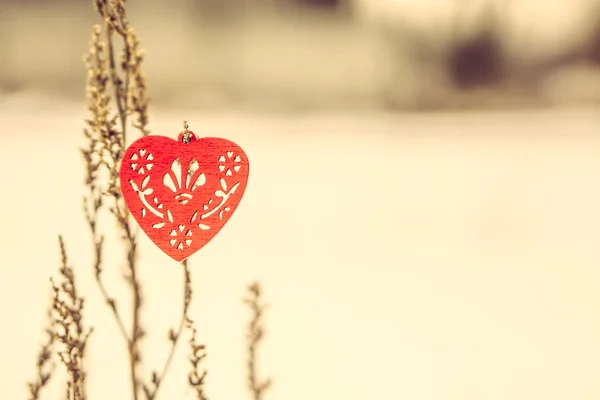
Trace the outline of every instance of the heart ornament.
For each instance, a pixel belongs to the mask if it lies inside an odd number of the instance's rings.
[[[246,188],[249,171],[248,158],[242,149],[233,142],[219,138],[198,138],[190,131],[179,134],[178,140],[163,136],[154,135],[141,138],[132,143],[125,151],[120,169],[121,188],[126,205],[144,232],[160,249],[176,261],[182,261],[205,246],[224,226],[238,206]]]

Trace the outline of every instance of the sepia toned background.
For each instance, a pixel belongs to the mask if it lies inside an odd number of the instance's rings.
[[[190,258],[195,294],[191,315],[208,350],[206,388],[210,399],[250,399],[246,391],[244,331],[249,315],[241,300],[248,283],[259,279],[265,289],[267,336],[260,350],[260,373],[275,380],[266,400],[334,399],[497,400],[592,400],[600,396],[600,245],[600,135],[600,2],[592,0],[261,0],[128,0],[129,16],[148,53],[144,65],[151,97],[150,126],[152,133],[175,137],[184,118],[198,135],[232,139],[248,153],[252,171],[244,198],[234,217],[210,244]],[[78,147],[83,146],[85,69],[82,62],[96,18],[90,0],[0,0],[0,205],[3,211],[0,245],[0,399],[27,399],[26,382],[33,378],[50,292],[49,278],[59,271],[58,233],[64,235],[68,254],[86,299],[86,323],[95,326],[88,352],[89,399],[129,398],[129,384],[125,345],[94,281],[90,240],[82,209],[84,167]],[[168,350],[167,331],[179,322],[183,290],[182,270],[140,233],[144,309],[146,377],[162,364]],[[123,307],[129,307],[128,291],[121,277],[125,267],[124,251],[116,235],[109,235],[105,266],[108,285]],[[161,393],[164,399],[193,399],[193,392],[186,386],[188,349],[182,341]],[[62,399],[64,376],[57,376],[44,396],[48,399]],[[114,232],[111,218],[105,218],[104,230]]]

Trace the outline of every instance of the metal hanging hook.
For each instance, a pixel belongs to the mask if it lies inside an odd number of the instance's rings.
[[[183,127],[184,129],[182,137],[182,142],[185,144],[189,144],[191,141],[192,133],[190,133],[189,128],[188,122],[184,120],[183,123]]]

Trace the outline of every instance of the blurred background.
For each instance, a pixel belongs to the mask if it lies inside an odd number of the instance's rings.
[[[600,116],[600,0],[127,0],[128,14],[148,54],[143,66],[149,83],[151,133],[175,137],[185,119],[197,135],[223,137],[241,145],[252,163],[249,184],[238,210],[217,237],[190,259],[195,295],[190,316],[198,323],[199,341],[207,344],[207,391],[210,399],[247,400],[244,331],[249,315],[241,301],[247,283],[260,280],[268,303],[266,339],[260,350],[260,373],[275,380],[265,400],[597,400],[600,396],[600,207]],[[34,378],[36,354],[43,339],[50,276],[57,276],[59,261],[57,234],[62,234],[87,306],[86,323],[95,327],[88,349],[89,400],[126,399],[129,392],[125,345],[93,279],[91,242],[81,206],[85,170],[78,147],[84,145],[86,70],[81,60],[89,45],[92,25],[99,22],[90,0],[0,0],[0,263],[0,400],[27,399],[26,382]],[[145,343],[144,376],[162,365],[168,351],[167,332],[179,322],[183,278],[178,266],[140,233],[140,273],[144,291],[144,326],[149,333]],[[107,285],[125,311],[127,327],[130,294],[122,278],[125,254],[109,215],[99,223],[106,236],[105,270]],[[160,395],[165,399],[193,399],[195,394],[186,386],[188,349],[182,341]],[[63,399],[65,374],[61,372],[42,399]]]
[[[156,107],[233,108],[284,110],[359,108],[429,110],[455,108],[494,108],[537,107],[568,103],[594,103],[598,101],[600,84],[600,2],[595,0],[318,0],[145,0],[128,2],[129,14],[148,53],[144,69],[148,75],[153,102]],[[0,99],[22,92],[36,92],[53,97],[82,98],[85,73],[81,58],[88,45],[91,25],[99,20],[87,0],[0,0]]]

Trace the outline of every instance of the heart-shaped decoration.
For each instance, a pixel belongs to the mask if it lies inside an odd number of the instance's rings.
[[[237,207],[245,191],[249,172],[249,162],[243,150],[233,142],[219,138],[198,138],[189,130],[185,136],[182,132],[176,140],[163,136],[146,136],[135,141],[125,151],[120,169],[121,188],[125,202],[131,213],[142,229],[159,248],[176,261],[184,260],[207,244],[223,227]]]

